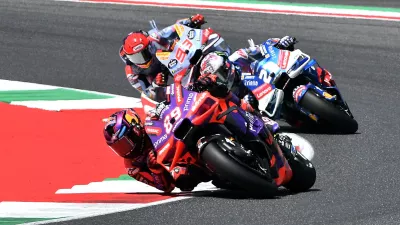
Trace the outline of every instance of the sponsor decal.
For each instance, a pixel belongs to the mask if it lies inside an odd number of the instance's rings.
[[[323,96],[328,99],[332,99],[334,97],[331,95],[327,92],[323,92]]]
[[[306,86],[302,85],[294,89],[293,93],[293,97],[296,102],[298,103],[300,101],[300,97],[304,95],[305,91],[307,90]]]
[[[161,128],[157,127],[147,127],[149,126],[145,127],[145,130],[147,134],[152,135],[157,135],[157,136],[161,134],[162,131]]]
[[[271,90],[272,92],[272,86],[270,84],[266,83],[262,85],[254,90],[253,93],[256,97],[258,100],[262,98],[267,95]]]
[[[183,101],[182,96],[182,92],[181,85],[176,85],[175,88],[176,96],[176,100],[179,106]]]
[[[143,49],[144,45],[142,44],[140,44],[133,48],[133,49],[135,52],[140,50]]]
[[[190,110],[189,109],[190,104],[192,100],[195,95],[195,93],[189,93],[189,94],[185,103],[184,108],[183,110],[186,111]]]
[[[244,81],[245,86],[258,86],[258,81],[252,80],[248,80]]]
[[[317,115],[311,114],[309,114],[309,117],[313,120],[317,122],[318,120],[316,116]]]
[[[254,132],[256,132],[256,130],[254,128],[255,119],[253,115],[246,111],[246,116],[249,120],[250,124],[249,125],[249,129]]]
[[[176,59],[171,59],[169,63],[168,64],[168,68],[170,69],[176,66],[178,62]]]
[[[184,67],[179,66],[181,67],[179,67],[172,71],[175,71],[172,73],[177,73],[181,71],[183,68]]]
[[[190,40],[194,39],[195,35],[196,34],[194,29],[191,29],[188,33],[188,35],[187,35]]]
[[[157,148],[159,144],[160,144],[166,140],[167,138],[167,134],[164,134],[163,136],[158,139],[158,140],[154,142],[154,148]]]
[[[175,24],[174,27],[179,37],[183,34],[184,28],[183,26],[179,24]]]
[[[279,56],[279,60],[278,65],[279,66],[283,69],[286,69],[289,59],[290,53],[289,51],[281,51]]]
[[[250,73],[242,73],[243,80],[244,79],[253,79],[256,77]]]
[[[264,124],[272,126],[279,124],[273,120],[269,119],[267,116],[263,116],[262,119],[264,122]]]
[[[242,49],[239,49],[239,50],[235,52],[242,58],[247,59],[248,57],[247,53]]]
[[[167,86],[166,89],[166,93],[168,96],[171,92],[171,86]]]
[[[275,58],[277,57],[274,50],[272,46],[269,46],[268,49],[269,52],[272,57]]]
[[[207,39],[209,37],[212,31],[210,28],[208,28],[203,31],[203,37],[204,35]]]
[[[198,95],[196,96],[196,100],[191,109],[192,112],[195,112],[197,108],[200,104],[205,98],[207,94],[207,92],[203,92],[205,93],[200,94],[200,96]],[[197,96],[199,97],[197,100]]]
[[[170,84],[172,85],[167,86],[167,88],[170,87],[170,90],[169,88],[170,93],[169,94],[173,96],[175,94],[175,90],[174,92],[175,88],[174,90],[175,84]]]
[[[164,151],[169,149],[171,147],[171,143],[169,142],[165,144],[158,153],[158,155],[162,155]]]
[[[160,60],[168,60],[169,57],[171,53],[169,52],[156,52],[156,57]]]
[[[268,54],[266,49],[265,45],[263,45],[260,47],[260,51],[263,56],[267,54]]]
[[[159,115],[159,118],[162,119],[164,115],[165,112],[168,111],[168,110],[170,106],[168,105],[163,104],[165,103],[159,103],[159,104],[156,109],[156,114]]]
[[[154,123],[150,121],[146,121],[145,124],[145,126],[152,126]]]

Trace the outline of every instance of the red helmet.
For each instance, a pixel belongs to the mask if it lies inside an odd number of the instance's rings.
[[[139,116],[133,109],[125,109],[115,113],[111,115],[105,127],[103,132],[106,142],[111,149],[118,155],[125,158],[131,158],[140,155],[144,147],[145,135],[146,133]]]
[[[149,68],[152,57],[149,47],[150,42],[149,42],[147,33],[143,31],[138,31],[136,32],[132,32],[124,39],[122,51],[123,50],[129,60],[133,63],[143,68]]]

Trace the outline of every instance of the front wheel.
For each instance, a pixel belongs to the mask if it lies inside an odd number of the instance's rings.
[[[214,141],[208,143],[204,148],[200,154],[200,156],[205,163],[208,168],[213,172],[223,179],[228,180],[237,186],[241,188],[250,192],[251,194],[271,197],[277,194],[278,188],[272,179],[262,175],[253,170],[246,166],[240,163],[221,148],[224,148]]]
[[[315,168],[311,162],[299,153],[297,153],[298,155],[293,159],[289,161],[289,164],[292,170],[292,175],[293,173],[291,180],[286,184],[283,186],[290,190],[294,192],[303,192],[308,190],[315,184],[316,178],[316,172]]]
[[[344,112],[342,111],[326,100],[321,98],[317,96],[315,92],[308,90],[304,95],[299,104],[300,106],[314,114],[319,116],[322,121],[326,123],[327,128],[333,129],[335,131],[343,133],[355,133],[358,129],[358,125],[357,121],[352,118]]]

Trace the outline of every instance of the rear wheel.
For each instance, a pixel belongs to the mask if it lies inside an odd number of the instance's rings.
[[[316,93],[310,90],[308,90],[304,95],[299,104],[301,106],[312,113],[319,116],[322,121],[323,128],[333,129],[334,131],[344,133],[355,133],[358,129],[358,125],[357,121],[352,118],[344,112],[337,108],[333,104],[322,98],[318,97]]]
[[[272,178],[265,176],[244,164],[239,162],[237,158],[231,155],[226,151],[222,149],[227,147],[221,147],[216,141],[212,141],[207,144],[202,151],[200,156],[203,160],[208,168],[224,180],[228,180],[241,189],[249,191],[253,195],[260,195],[264,196],[269,197],[276,195],[278,188]]]

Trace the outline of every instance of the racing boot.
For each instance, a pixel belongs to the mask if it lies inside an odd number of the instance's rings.
[[[288,161],[290,161],[294,159],[296,155],[296,150],[292,143],[292,139],[289,136],[281,134],[276,134],[275,133],[274,138],[278,144],[281,149],[283,154]]]

